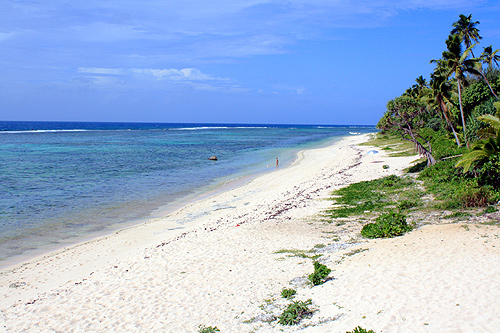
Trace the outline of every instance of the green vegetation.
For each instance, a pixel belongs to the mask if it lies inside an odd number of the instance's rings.
[[[380,212],[388,208],[396,208],[397,203],[400,202],[401,209],[405,210],[419,205],[419,198],[422,194],[422,190],[417,187],[413,179],[409,177],[399,177],[392,175],[379,179],[352,184],[349,186],[338,190],[333,193],[335,202],[338,207],[332,208],[326,212],[327,216],[333,218],[356,216],[363,215],[367,213]]]
[[[211,326],[207,327],[203,325],[200,325],[199,328],[198,332],[201,333],[209,333],[220,332],[220,331],[217,327],[213,327]]]
[[[419,173],[417,180],[426,193],[434,197],[433,209],[465,209],[475,207],[486,207],[497,202],[500,198],[500,103],[498,95],[500,91],[499,49],[494,50],[492,46],[485,47],[480,56],[473,55],[481,37],[478,29],[479,21],[472,21],[472,16],[460,15],[445,43],[445,48],[440,59],[430,60],[436,66],[430,77],[429,82],[421,76],[416,79],[416,83],[402,94],[387,103],[387,110],[377,125],[381,132],[372,144],[376,144],[383,149],[397,147],[396,136],[414,145],[414,150],[427,160],[410,168],[408,172]],[[350,194],[336,200],[341,207],[330,212],[331,217],[358,215],[365,210],[384,209],[389,205],[383,203],[389,199],[397,202],[396,208],[400,210],[408,210],[422,203],[418,198],[399,198],[397,193],[388,193],[385,187],[376,188],[381,184],[373,183],[373,188],[364,184],[365,189],[371,192],[362,199],[349,201]],[[343,196],[342,192],[334,194]]]
[[[412,226],[407,224],[406,220],[406,216],[400,213],[392,211],[386,214],[382,214],[377,218],[375,223],[369,223],[365,225],[362,229],[361,233],[363,237],[370,238],[385,238],[399,236],[409,231],[413,228]]]
[[[281,295],[283,298],[290,299],[294,297],[296,293],[296,290],[294,289],[288,289],[284,288],[281,292]]]
[[[302,319],[312,316],[313,311],[308,308],[312,303],[312,299],[305,301],[296,301],[289,305],[278,318],[280,325],[297,325]]]
[[[331,270],[327,266],[316,261],[315,263],[314,261],[314,272],[308,276],[308,277],[310,281],[314,286],[323,284],[326,280],[327,276],[330,274]]]
[[[293,249],[282,249],[275,252],[273,253],[278,254],[288,253],[290,258],[291,257],[297,257],[306,259],[310,259],[315,260],[322,256],[319,254],[314,254],[312,255],[310,254],[315,252],[315,249],[309,250],[309,251]]]
[[[462,218],[471,214],[460,211],[481,207],[489,207],[488,212],[496,211],[493,205],[500,201],[500,101],[498,97],[500,90],[499,50],[491,46],[485,47],[480,56],[475,56],[474,52],[480,39],[477,21],[473,21],[471,16],[460,15],[444,45],[444,50],[440,59],[430,60],[436,66],[428,81],[422,76],[417,77],[415,84],[402,94],[387,103],[387,110],[376,126],[381,130],[369,144],[391,152],[394,157],[398,154],[419,153],[425,160],[413,165],[403,177],[391,176],[376,180],[354,184],[333,193],[334,206],[325,214],[331,219],[351,217],[377,219],[363,228],[362,234],[366,237],[389,237],[401,234],[411,229],[405,220],[418,210],[451,210],[450,218]],[[336,224],[346,223],[341,220]]]
[[[354,330],[346,332],[347,333],[376,333],[372,330],[367,330],[365,329],[360,326],[359,326],[354,329]]]
[[[380,133],[378,135],[368,142],[360,145],[374,146],[381,147],[382,150],[391,151],[391,156],[407,156],[414,155],[413,147],[411,143],[402,140],[396,135],[389,133]]]

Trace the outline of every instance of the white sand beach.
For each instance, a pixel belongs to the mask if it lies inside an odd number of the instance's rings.
[[[429,221],[420,221],[417,229],[401,237],[378,240],[365,240],[358,234],[363,224],[357,221],[345,223],[327,223],[320,214],[332,204],[328,199],[332,190],[354,182],[400,173],[418,157],[390,157],[383,151],[373,156],[365,154],[374,147],[357,145],[368,139],[368,135],[357,135],[345,138],[332,146],[304,151],[293,165],[260,176],[243,185],[193,202],[167,215],[104,237],[65,248],[0,271],[0,331],[15,332],[197,332],[199,325],[216,326],[223,332],[345,332],[359,326],[379,332],[495,332],[500,325],[500,229],[473,219],[467,223],[452,223],[429,216]],[[317,312],[297,326],[283,326],[266,320],[282,311],[288,302],[279,295],[284,287],[297,289],[297,300],[311,299]],[[330,280],[321,286],[312,287],[306,284],[306,278],[313,270],[312,259],[291,255],[290,250],[308,251],[323,243],[321,261],[331,268]]]

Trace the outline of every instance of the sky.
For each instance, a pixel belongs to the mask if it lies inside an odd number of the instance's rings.
[[[378,0],[60,0],[1,0],[0,8],[0,121],[94,121],[270,124],[375,125],[383,114],[388,101],[402,94],[421,75],[428,78],[434,67],[429,60],[439,58],[446,47],[445,41],[460,14],[471,15],[483,38],[475,50],[480,54],[485,46],[493,45],[494,50],[500,48],[500,2],[476,0],[416,0],[400,1]]]

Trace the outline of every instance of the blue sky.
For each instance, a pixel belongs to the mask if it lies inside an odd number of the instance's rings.
[[[445,40],[459,14],[473,14],[483,39],[475,52],[480,53],[486,45],[500,48],[500,5],[498,1],[448,0],[423,1],[355,0],[350,1],[332,0],[165,0],[1,0],[0,9],[0,120],[108,121],[147,122],[270,123],[294,124],[374,125],[384,112],[387,101],[401,94],[421,75],[428,78],[433,68],[429,61],[440,57],[445,47]]]

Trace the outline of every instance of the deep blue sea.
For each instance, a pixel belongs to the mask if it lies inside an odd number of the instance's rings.
[[[167,207],[188,197],[214,188],[237,178],[274,170],[276,156],[280,161],[280,167],[285,167],[292,162],[298,150],[324,145],[352,132],[366,133],[375,131],[375,127],[337,126],[203,124],[127,123],[39,122],[0,122],[0,262],[35,250],[67,243],[80,237],[109,232],[148,217],[154,210]],[[207,160],[211,155],[217,155],[218,161]]]

